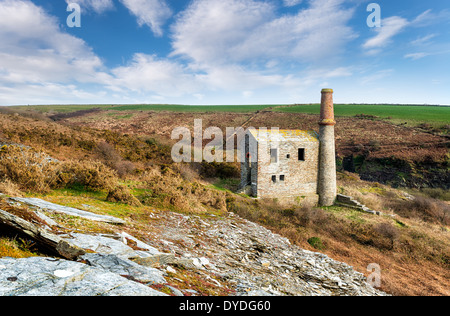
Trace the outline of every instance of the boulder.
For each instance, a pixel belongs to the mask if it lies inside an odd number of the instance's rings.
[[[32,257],[23,259],[5,258],[0,258],[0,296],[165,296],[167,295],[142,284],[127,279],[102,268],[94,267],[78,262],[40,257]]]

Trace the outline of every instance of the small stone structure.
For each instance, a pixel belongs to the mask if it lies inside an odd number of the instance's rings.
[[[246,137],[246,142],[258,144],[257,155],[258,161],[253,163],[250,155],[246,155],[246,162],[241,165],[242,178],[243,184],[250,184],[250,195],[259,197],[288,199],[305,198],[311,199],[317,203],[319,153],[319,135],[313,131],[289,130],[263,131],[250,130]]]
[[[322,96],[319,135],[314,131],[299,130],[257,129],[249,128],[245,135],[245,139],[241,144],[241,149],[245,154],[245,159],[241,164],[241,182],[240,187],[242,191],[251,196],[261,198],[277,198],[286,202],[300,202],[306,199],[322,206],[330,206],[334,204],[336,197],[336,175],[334,127],[336,123],[334,119],[333,90],[329,89],[322,89]]]

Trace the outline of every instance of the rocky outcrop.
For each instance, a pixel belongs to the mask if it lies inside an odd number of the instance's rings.
[[[64,258],[69,259],[75,259],[86,252],[84,250],[76,246],[43,228],[40,227],[15,215],[11,214],[0,209],[0,229],[5,228],[12,230],[36,241],[41,246],[54,253],[59,255]]]
[[[177,254],[182,258],[200,263],[196,269],[216,275],[234,285],[235,295],[276,295],[313,296],[354,295],[358,296],[369,295],[386,295],[366,283],[364,275],[354,270],[351,266],[334,260],[325,255],[304,250],[292,244],[286,239],[256,224],[243,219],[232,213],[223,219],[213,216],[189,216],[166,212],[162,212],[157,215],[162,226],[156,233],[158,240],[154,239],[153,245],[158,244],[166,252]]]
[[[118,218],[112,216],[100,215],[89,212],[84,211],[74,208],[59,205],[36,198],[11,198],[11,200],[22,203],[44,210],[52,212],[61,213],[69,215],[83,218],[95,221],[110,223],[115,224],[124,224],[125,222]]]
[[[140,283],[129,280],[116,273],[108,271],[108,269],[93,267],[89,265],[77,262],[49,258],[37,257],[22,259],[0,258],[0,296],[162,296],[166,295]]]
[[[306,296],[319,295],[325,296],[338,295],[386,295],[366,283],[365,276],[348,265],[334,260],[325,255],[304,250],[292,244],[286,239],[256,224],[243,219],[231,212],[218,217],[209,213],[201,216],[179,214],[167,211],[153,211],[149,216],[144,239],[140,240],[122,231],[105,234],[89,234],[77,232],[67,232],[56,237],[82,251],[74,261],[41,257],[24,259],[0,258],[0,295],[84,295],[164,295],[161,291],[175,295],[202,295],[202,290],[196,284],[205,284],[223,295],[285,295]],[[124,226],[110,225],[110,229],[124,229]],[[184,277],[198,278],[197,282],[190,282]],[[52,229],[46,226],[39,228],[43,231]],[[58,220],[59,215],[52,220]]]

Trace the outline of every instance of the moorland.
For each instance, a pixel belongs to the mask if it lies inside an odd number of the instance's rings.
[[[302,248],[323,253],[334,259],[350,264],[358,271],[367,275],[368,263],[381,263],[383,277],[382,290],[395,295],[448,295],[450,246],[449,230],[450,218],[449,128],[450,108],[433,106],[367,105],[336,105],[336,140],[339,193],[353,196],[369,207],[389,216],[375,216],[340,206],[321,208],[311,205],[283,206],[275,200],[256,200],[236,192],[240,176],[239,163],[174,163],[171,158],[171,147],[175,141],[170,139],[172,130],[178,126],[193,128],[194,119],[203,119],[203,127],[216,126],[220,128],[245,126],[317,130],[318,105],[187,106],[181,105],[54,105],[41,106],[5,107],[0,110],[0,192],[9,196],[39,197],[51,202],[74,207],[93,206],[96,212],[133,220],[133,235],[143,238],[149,227],[143,219],[156,208],[186,214],[222,214],[230,211],[261,225],[285,237]],[[5,236],[0,239],[0,256],[33,256],[39,252],[25,241]],[[82,230],[83,223],[67,218],[65,226]],[[101,231],[105,227],[89,226],[90,231]]]

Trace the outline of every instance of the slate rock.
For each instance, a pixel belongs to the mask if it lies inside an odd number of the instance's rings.
[[[130,260],[126,260],[122,259],[115,255],[109,254],[110,255],[96,254],[89,253],[84,255],[79,259],[85,260],[87,264],[94,267],[98,267],[108,271],[112,272],[121,276],[125,276],[137,281],[145,283],[154,284],[163,284],[167,283],[161,271],[150,267],[145,267],[138,264]]]
[[[93,251],[97,253],[104,254],[112,254],[116,255],[121,258],[127,259],[131,257],[139,257],[138,253],[130,247],[125,244],[119,240],[99,235],[91,235],[76,233],[72,233],[68,236],[61,236],[66,240],[75,245],[83,249]]]
[[[45,210],[52,212],[61,213],[69,215],[83,218],[88,219],[93,221],[104,222],[114,224],[125,224],[125,221],[121,219],[112,216],[95,214],[94,213],[81,210],[74,208],[59,205],[36,198],[10,198],[14,201],[19,202]]]
[[[0,296],[166,296],[166,294],[157,291],[140,283],[129,280],[116,274],[100,268],[92,267],[82,263],[64,260],[39,257],[32,257],[23,259],[5,258],[0,258]]]

